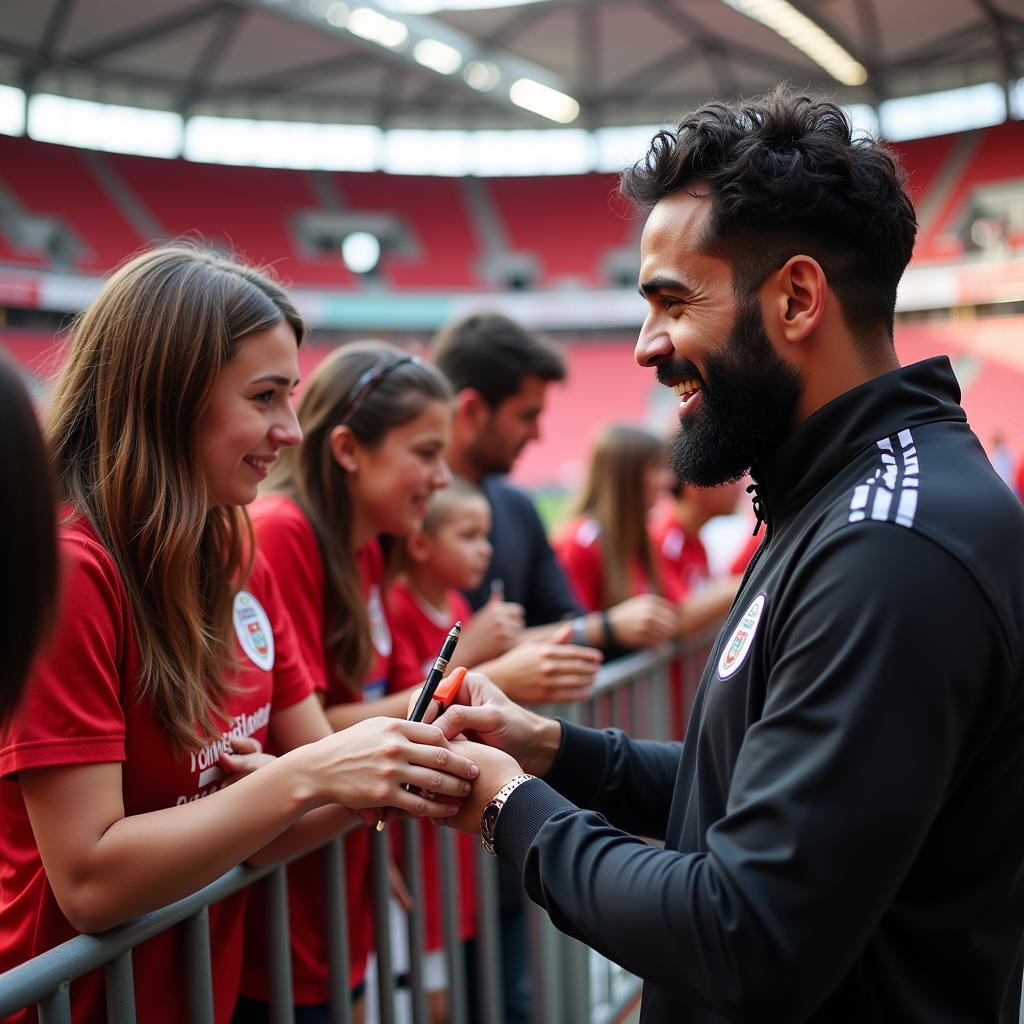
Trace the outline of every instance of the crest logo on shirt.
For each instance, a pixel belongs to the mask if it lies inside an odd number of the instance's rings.
[[[381,657],[387,658],[391,656],[392,650],[392,638],[388,623],[384,612],[380,588],[378,584],[372,584],[369,588],[367,602],[367,607],[371,630],[372,641],[374,648]]]
[[[236,636],[244,653],[256,666],[265,671],[273,669],[275,652],[273,631],[267,614],[257,599],[248,591],[240,591],[235,597],[233,609],[233,620]]]
[[[723,680],[729,678],[741,667],[751,648],[766,600],[766,595],[762,593],[757,596],[742,616],[739,623],[723,649],[718,664],[718,677]]]

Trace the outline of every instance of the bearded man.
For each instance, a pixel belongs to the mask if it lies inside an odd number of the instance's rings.
[[[485,745],[466,746],[482,770],[455,825],[482,834],[487,847],[520,870],[526,890],[557,925],[645,979],[641,1022],[799,1021],[1008,1022],[1019,1019],[1024,906],[1024,513],[993,471],[965,418],[950,363],[944,356],[901,368],[892,343],[896,289],[912,251],[917,222],[897,162],[880,144],[853,137],[845,114],[832,104],[779,90],[759,101],[707,105],[654,138],[647,157],[623,176],[622,192],[650,211],[643,234],[639,286],[648,306],[635,357],[681,397],[673,467],[683,483],[710,487],[751,471],[763,538],[706,667],[683,745],[637,741],[614,729],[592,730],[526,712],[477,676],[440,722],[449,737],[468,730]]]

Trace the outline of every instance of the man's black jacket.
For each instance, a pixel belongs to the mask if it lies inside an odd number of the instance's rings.
[[[527,890],[560,927],[645,978],[642,1024],[722,1021],[916,1022],[1017,1021],[1024,926],[1024,512],[991,468],[959,405],[959,389],[944,357],[895,371],[844,394],[808,419],[753,469],[767,534],[708,661],[683,746],[633,741],[618,730],[596,731],[565,725],[561,750],[548,779],[519,787],[498,818],[497,851],[520,866]],[[664,839],[665,849],[653,848],[634,835]]]

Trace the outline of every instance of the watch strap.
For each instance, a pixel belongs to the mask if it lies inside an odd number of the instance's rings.
[[[495,855],[494,841],[497,822],[502,808],[511,794],[522,784],[537,777],[529,774],[521,774],[509,780],[494,795],[485,807],[481,817],[481,840],[484,847],[490,854]]]

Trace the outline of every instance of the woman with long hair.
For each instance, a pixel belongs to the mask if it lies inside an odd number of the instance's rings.
[[[32,402],[14,366],[0,354],[0,477],[5,483],[0,500],[0,562],[3,568],[4,643],[0,647],[0,723],[14,710],[37,651],[52,627],[57,603],[58,573],[54,488],[50,466]]]
[[[431,727],[378,718],[335,735],[314,696],[284,604],[265,561],[253,551],[245,510],[278,454],[302,437],[289,398],[297,382],[302,322],[280,287],[250,268],[189,247],[167,247],[136,257],[114,274],[78,322],[50,407],[46,431],[64,506],[59,537],[66,596],[50,648],[35,669],[18,710],[0,736],[0,932],[0,969],[9,968],[81,931],[100,931],[192,893],[244,859],[269,860],[310,848],[382,804],[434,815],[456,806],[475,768],[451,750],[443,773],[431,769],[445,740]],[[183,947],[173,929],[132,950],[138,1020],[169,1023],[186,1019]],[[229,1020],[241,972],[244,895],[210,908],[215,1018]],[[103,975],[96,971],[71,987],[76,1022],[103,1018]],[[268,740],[281,757],[248,774],[246,754]],[[425,786],[444,796],[429,802],[402,785]]]
[[[674,601],[681,596],[662,571],[648,533],[647,516],[669,481],[664,442],[650,432],[634,426],[615,424],[603,429],[594,445],[584,487],[575,501],[568,524],[556,536],[552,544],[580,603],[588,611],[601,611],[639,593],[655,593]]]
[[[268,477],[267,492],[252,509],[258,547],[267,557],[296,622],[301,648],[332,726],[341,729],[380,713],[405,718],[409,701],[404,689],[423,679],[418,662],[397,663],[385,604],[386,558],[379,537],[402,537],[421,524],[431,493],[451,480],[444,457],[450,431],[450,390],[436,370],[398,349],[376,341],[341,347],[319,365],[305,389],[297,410],[304,441],[283,455]],[[326,936],[321,861],[312,856],[289,871],[289,905],[294,993],[298,1020],[328,1020]],[[370,838],[368,829],[357,829],[345,837],[352,998],[359,1004],[368,956],[373,942],[370,896]],[[243,994],[235,1021],[265,1021],[268,992],[264,949],[255,943],[246,952]],[[249,908],[253,931],[263,926],[259,899]]]

